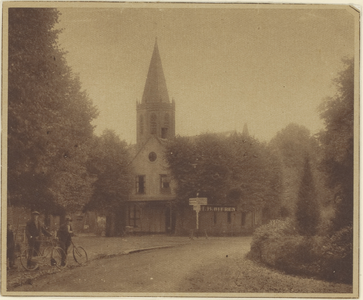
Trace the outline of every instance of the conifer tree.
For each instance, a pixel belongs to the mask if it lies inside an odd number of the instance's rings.
[[[296,221],[296,226],[298,231],[301,235],[308,236],[314,236],[317,232],[317,226],[318,226],[320,217],[318,201],[317,201],[313,177],[310,166],[309,159],[307,156],[305,160],[303,172],[298,194],[297,206],[295,215]]]

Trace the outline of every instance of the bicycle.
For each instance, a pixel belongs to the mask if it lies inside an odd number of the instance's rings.
[[[60,269],[66,267],[62,263],[62,258],[65,254],[62,248],[58,247],[57,244],[58,240],[52,236],[50,239],[45,239],[51,244],[43,248],[38,251],[33,248],[28,248],[23,251],[20,256],[20,261],[23,268],[29,271],[33,271],[38,269],[40,265],[46,265],[48,264],[53,267],[54,266]]]
[[[73,258],[74,258],[75,262],[79,264],[80,265],[82,265],[88,262],[88,256],[86,251],[83,247],[79,246],[76,246],[73,241],[72,239],[71,241]],[[65,256],[65,259],[64,264],[67,265],[67,256]]]

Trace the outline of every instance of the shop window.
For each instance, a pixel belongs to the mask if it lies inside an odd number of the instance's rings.
[[[140,214],[141,216],[140,207],[137,205],[130,205],[129,208],[129,225],[135,228],[139,227],[140,223]]]
[[[242,212],[241,217],[241,225],[244,226],[246,225],[246,212]]]
[[[231,215],[232,213],[231,212],[227,212],[227,221],[229,225],[231,222],[231,218],[232,220]]]
[[[139,194],[145,194],[145,175],[140,175],[136,176],[136,193]]]
[[[215,226],[217,223],[217,212],[214,212],[214,215],[213,220]]]

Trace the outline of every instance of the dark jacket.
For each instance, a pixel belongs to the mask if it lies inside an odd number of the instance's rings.
[[[59,241],[66,243],[70,243],[72,235],[72,229],[71,225],[68,226],[70,226],[70,230],[71,232],[69,232],[67,224],[62,224],[59,229],[58,234]]]
[[[28,239],[29,240],[33,240],[40,237],[41,235],[42,234],[43,234],[48,237],[52,235],[45,229],[43,225],[42,226],[38,220],[38,227],[36,224],[33,220],[31,220],[27,222],[26,227],[26,235]]]

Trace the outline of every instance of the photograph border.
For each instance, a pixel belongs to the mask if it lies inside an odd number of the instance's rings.
[[[105,2],[61,1],[57,2],[51,1],[31,1],[27,2],[17,1],[4,1],[2,7],[2,117],[1,162],[2,168],[1,173],[2,223],[2,277],[1,288],[3,296],[72,296],[95,297],[105,296],[140,297],[216,297],[227,298],[231,297],[258,298],[357,298],[359,294],[359,240],[360,208],[359,204],[360,192],[360,80],[360,13],[358,9],[347,4],[324,4],[302,3],[271,3],[217,2],[141,2]],[[354,236],[353,241],[354,249],[353,262],[354,266],[353,273],[353,292],[345,294],[288,293],[242,293],[128,293],[108,292],[104,293],[92,292],[17,292],[7,291],[6,258],[6,235],[5,230],[7,222],[7,137],[8,105],[7,101],[8,93],[7,89],[8,83],[7,73],[8,67],[8,46],[8,15],[7,10],[12,7],[51,7],[55,8],[62,7],[103,7],[151,8],[206,8],[219,8],[226,7],[240,9],[248,8],[289,9],[326,9],[328,5],[330,9],[347,9],[353,16],[355,20],[355,36],[354,65],[355,75],[354,79],[355,87],[354,112],[354,214],[353,218],[354,226]]]

